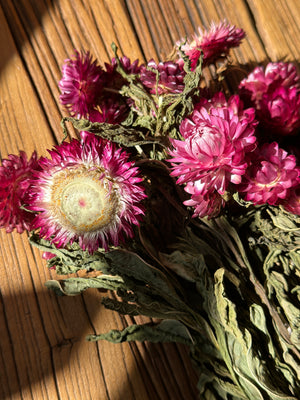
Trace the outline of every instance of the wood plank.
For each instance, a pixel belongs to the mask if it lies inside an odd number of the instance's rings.
[[[51,130],[48,124],[40,104],[37,99],[29,77],[18,53],[1,9],[0,10],[1,23],[0,30],[1,39],[0,48],[2,56],[0,60],[1,76],[0,74],[1,96],[1,156],[3,157],[10,151],[17,151],[22,148],[26,151],[31,152],[36,149],[40,152],[44,152],[44,147],[53,143],[51,139]],[[36,140],[35,129],[40,128],[46,139],[44,143]]]
[[[258,0],[249,0],[249,7],[251,8],[257,29],[259,34],[262,39],[265,48],[268,55],[272,61],[276,61],[281,60],[285,61],[300,62],[300,23],[299,0],[266,0],[262,1]]]

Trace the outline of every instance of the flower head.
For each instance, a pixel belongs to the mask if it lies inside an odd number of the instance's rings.
[[[166,62],[161,62],[157,64],[154,60],[150,60],[146,66],[141,66],[140,79],[144,86],[150,89],[150,94],[158,94],[158,95],[170,93],[181,93],[184,88],[184,77],[186,73],[183,69],[182,65],[170,61]]]
[[[291,213],[296,215],[300,215],[300,183],[297,186],[293,187],[288,191],[287,196],[283,201],[279,202],[285,209],[287,211]],[[300,182],[300,178],[299,181]]]
[[[26,230],[30,231],[32,228],[32,223],[34,216],[34,214],[26,210],[30,200],[31,181],[34,171],[38,170],[39,168],[36,152],[34,152],[29,160],[24,152],[22,150],[19,156],[15,155],[9,155],[7,159],[2,160],[2,166],[0,166],[0,228],[5,228],[8,233],[13,231],[14,227],[19,234]]]
[[[245,36],[245,32],[243,30],[229,24],[225,21],[218,24],[212,23],[208,31],[199,29],[199,35],[194,35],[193,40],[181,46],[181,50],[188,56],[191,62],[191,68],[194,70],[201,55],[203,52],[203,61],[205,65],[213,62],[218,58],[226,56],[231,48],[239,46],[242,40]]]
[[[97,103],[97,99],[103,86],[103,71],[96,61],[93,61],[89,52],[83,53],[76,51],[73,57],[66,60],[62,68],[62,78],[59,83],[59,87],[61,91],[60,99],[61,103],[67,107],[72,114],[80,118],[86,118]]]
[[[254,135],[256,123],[250,110],[242,110],[237,97],[230,98],[227,103],[223,95],[217,94],[210,102],[205,100],[200,105],[196,105],[194,111],[191,116],[183,120],[180,127],[180,132],[185,140],[171,140],[174,149],[170,151],[173,171],[172,175],[178,177],[177,184],[198,181],[198,187],[201,182],[203,195],[206,191],[216,190],[220,195],[224,194],[230,182],[237,184],[241,182],[241,177],[245,172],[247,165],[245,158],[246,153],[255,149],[256,139]]]
[[[225,202],[222,196],[215,190],[211,189],[207,191],[203,191],[203,186],[201,182],[194,181],[196,182],[188,182],[185,187],[185,191],[192,195],[189,200],[184,201],[184,204],[193,208],[194,210],[193,217],[199,217],[201,218],[207,216],[208,218],[212,218],[217,216],[225,205]],[[199,188],[197,187],[199,182]]]
[[[264,204],[277,205],[283,200],[287,198],[289,194],[289,190],[294,187],[299,183],[299,173],[300,169],[296,167],[296,160],[294,156],[281,149],[276,142],[267,143],[253,152],[249,154],[248,167],[238,191],[243,195],[245,200],[253,202],[256,205]]]
[[[138,170],[128,159],[127,153],[115,147],[112,143],[99,141],[96,137],[88,135],[82,143],[75,139],[68,143],[64,143],[50,151],[51,159],[42,158],[40,162],[41,171],[36,174],[36,178],[31,209],[38,213],[34,221],[34,228],[39,230],[40,236],[50,240],[58,247],[62,247],[77,240],[82,249],[88,249],[91,253],[101,247],[108,248],[109,244],[118,245],[124,234],[129,237],[133,235],[132,225],[138,225],[139,217],[143,212],[140,202],[145,196],[143,189],[139,184],[142,179],[138,177]]]
[[[249,105],[255,107],[257,117],[260,122],[260,126],[264,133],[269,136],[274,135],[293,135],[300,129],[300,77],[294,65],[290,63],[278,62],[280,63],[269,63],[265,69],[262,67],[256,67],[239,85],[240,94],[244,101]]]

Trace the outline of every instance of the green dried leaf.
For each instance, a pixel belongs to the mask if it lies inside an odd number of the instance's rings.
[[[29,239],[31,244],[43,251],[56,255],[47,262],[49,268],[54,267],[58,275],[67,275],[84,269],[89,271],[93,270],[105,272],[110,268],[103,252],[98,251],[93,254],[89,254],[89,252],[81,249],[78,244],[74,243],[66,248],[57,248],[47,240],[41,239],[37,234],[32,234]]]
[[[80,131],[84,131],[92,133],[102,138],[116,143],[125,147],[131,147],[139,145],[152,144],[162,144],[161,141],[140,130],[120,125],[121,124],[115,124],[92,122],[88,120],[84,119],[78,119],[70,117],[64,117],[61,123],[63,127],[64,132],[66,132],[65,122],[70,122],[73,124],[74,128]]]
[[[47,288],[51,289],[60,294],[69,296],[73,296],[77,295],[90,288],[103,289],[114,291],[120,288],[125,288],[124,282],[121,277],[115,276],[102,275],[94,278],[84,278],[74,277],[58,281],[52,280],[46,282],[45,284]]]
[[[197,272],[200,268],[198,264],[200,263],[204,264],[204,259],[201,253],[198,258],[191,254],[184,254],[182,251],[176,250],[170,254],[160,253],[159,254],[160,259],[165,266],[169,269],[173,271],[182,278],[187,280],[191,282],[195,282],[198,276]]]
[[[121,331],[117,330],[112,330],[106,333],[98,335],[91,335],[87,336],[87,340],[90,341],[106,340],[114,343],[118,343],[134,341],[149,341],[154,343],[161,342],[176,342],[188,345],[192,344],[191,338],[187,329],[183,324],[175,320],[165,320],[158,324],[153,326],[148,324],[140,325],[132,325]]]
[[[141,315],[145,315],[138,305],[135,303],[129,303],[125,301],[118,301],[118,300],[107,297],[103,297],[101,302],[104,306],[106,308],[110,310],[118,312],[119,314],[126,315],[134,316]]]
[[[231,289],[227,288],[224,270],[218,270],[215,275],[216,283],[215,287],[217,302],[217,308],[219,313],[221,326],[222,328],[218,330],[219,335],[218,342],[224,344],[219,348],[223,353],[224,359],[234,378],[240,387],[242,387],[249,399],[283,399],[296,400],[297,398],[293,393],[281,370],[274,363],[274,359],[275,349],[272,348],[271,335],[263,335],[262,333],[267,327],[262,307],[251,308],[250,318],[245,322],[240,315],[238,303],[234,303],[228,296]],[[261,348],[265,342],[264,353],[259,352],[257,348]]]
[[[179,313],[187,313],[188,307],[180,298],[176,292],[174,286],[170,284],[169,280],[163,273],[163,272],[147,263],[135,253],[124,250],[115,250],[107,253],[106,258],[110,261],[111,273],[122,276],[127,287],[131,290],[136,291],[137,286],[139,288],[138,301],[144,305],[149,301],[152,303],[151,298],[156,299],[157,303],[169,304],[170,308],[175,310]]]

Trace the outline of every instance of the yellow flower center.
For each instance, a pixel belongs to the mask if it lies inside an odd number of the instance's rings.
[[[83,165],[75,169],[63,170],[54,175],[52,184],[51,199],[52,211],[55,216],[64,227],[73,231],[78,234],[86,232],[98,231],[102,229],[113,222],[119,210],[119,197],[113,183],[103,176],[102,171],[96,170],[88,171]]]

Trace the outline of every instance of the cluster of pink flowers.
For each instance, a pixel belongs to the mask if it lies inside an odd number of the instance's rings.
[[[121,123],[126,119],[131,106],[134,106],[131,100],[121,95],[119,91],[127,82],[117,70],[117,62],[114,57],[110,64],[105,62],[105,69],[93,61],[89,53],[79,53],[77,50],[72,58],[66,60],[62,70],[62,78],[58,85],[61,91],[60,100],[62,105],[66,106],[72,116],[80,118],[86,118],[93,122],[105,122],[113,124]],[[141,64],[136,59],[132,64],[128,57],[125,56],[120,59],[121,66],[126,73],[133,76],[138,76],[141,83],[146,90],[151,94],[162,95],[168,93],[179,93],[183,91],[184,86],[183,82],[185,74],[182,64],[170,61],[157,64],[154,60],[150,60],[147,65]]]
[[[38,230],[41,237],[51,241],[58,247],[63,247],[75,241],[84,249],[94,253],[100,246],[107,249],[109,245],[117,246],[124,238],[133,236],[133,226],[139,224],[140,217],[145,213],[141,204],[145,196],[138,169],[129,159],[129,155],[112,143],[99,140],[96,136],[87,135],[80,141],[74,139],[69,143],[65,142],[49,151],[50,158],[42,157],[38,159],[35,152],[28,161],[24,151],[19,156],[11,155],[7,159],[2,161],[0,169],[0,189],[1,193],[0,214],[0,226],[10,233],[15,227],[18,232]]]
[[[166,158],[178,185],[183,185],[189,197],[184,203],[192,208],[194,217],[216,217],[228,203],[232,194],[237,192],[241,198],[256,205],[268,204],[282,207],[289,212],[300,215],[299,139],[300,123],[300,77],[294,64],[279,62],[256,68],[240,82],[238,94],[226,98],[222,91],[209,96],[204,95],[196,100],[192,114],[185,117],[178,128],[181,139],[170,139],[171,146]],[[83,134],[80,141],[76,140],[56,146],[50,153],[50,158],[38,158],[35,152],[29,160],[24,153],[8,156],[0,168],[0,226],[10,233],[15,227],[18,232],[37,230],[41,236],[60,247],[76,241],[82,248],[92,252],[101,247],[106,249],[133,235],[133,226],[138,224],[144,210],[141,204],[145,196],[138,170],[128,153],[115,145],[92,135]],[[176,60],[157,63],[152,59],[145,65],[136,60],[132,63],[128,57],[113,60],[102,67],[87,53],[75,51],[75,55],[65,61],[59,86],[61,93],[60,100],[72,116],[88,119],[92,122],[123,123],[132,108],[137,113],[142,112],[134,105],[134,100],[123,95],[121,89],[129,83],[118,70],[118,65],[140,85],[158,108],[164,95],[183,93],[185,85],[186,68],[182,55],[189,58],[192,72],[202,56],[204,67],[228,55],[230,48],[238,47],[245,35],[243,30],[223,22],[218,25],[213,24],[208,31],[201,31],[189,41],[177,43],[178,56]]]
[[[66,60],[62,68],[62,78],[59,83],[59,87],[61,91],[60,101],[69,111],[71,115],[80,118],[86,118],[93,122],[105,122],[114,124],[122,122],[126,118],[129,109],[125,99],[120,95],[118,91],[124,84],[124,79],[117,71],[117,64],[114,58],[110,64],[106,64],[105,69],[99,65],[96,60],[93,60],[89,52],[85,53],[76,51],[71,58]],[[120,59],[122,66],[128,73],[139,73],[138,60],[131,64],[127,56]]]
[[[184,119],[180,126],[180,132],[184,140],[172,140],[173,148],[170,152],[172,167],[172,175],[178,177],[177,184],[186,184],[185,189],[192,197],[184,203],[194,208],[194,216],[213,217],[219,214],[222,207],[226,204],[224,194],[238,192],[241,198],[256,205],[268,204],[283,207],[290,212],[300,215],[300,200],[299,196],[300,178],[299,160],[296,153],[290,154],[279,146],[285,136],[292,135],[298,140],[300,124],[300,100],[299,77],[294,66],[288,63],[269,63],[265,70],[259,67],[240,83],[241,94],[233,96],[227,101],[222,93],[217,93],[209,100],[203,99],[195,105],[193,114]],[[242,98],[250,107],[244,109]]]
[[[300,129],[300,76],[293,63],[273,62],[264,67],[258,66],[240,83],[238,95],[232,97],[227,101],[221,92],[208,99],[202,99],[194,107],[194,113],[183,120],[179,129],[184,141],[172,140],[173,149],[170,151],[173,176],[177,177],[177,184],[185,184],[185,191],[192,196],[184,203],[194,208],[194,216],[205,217],[216,217],[226,204],[226,194],[238,192],[240,197],[257,205],[267,204],[284,207],[289,212],[300,215],[299,137]],[[179,47],[190,59],[193,70],[202,54],[204,65],[228,54],[229,48],[238,46],[245,35],[243,31],[224,22],[217,26],[213,24],[209,32],[202,32],[191,41]],[[293,139],[288,142],[287,137]]]

